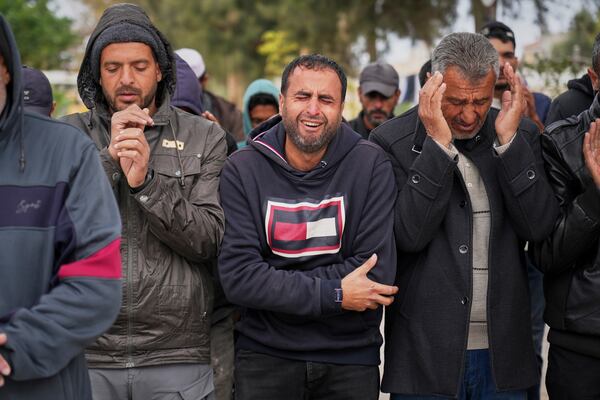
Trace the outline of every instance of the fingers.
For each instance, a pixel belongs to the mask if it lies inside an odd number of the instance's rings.
[[[1,355],[0,357],[0,387],[4,386],[5,381],[4,377],[10,375],[11,371],[10,365],[8,363]],[[6,344],[8,339],[6,334],[0,334],[0,346]]]
[[[373,294],[380,295],[390,296],[396,294],[399,290],[397,286],[392,286],[381,284],[376,282],[372,282],[371,289]]]
[[[378,305],[388,306],[389,305],[394,301],[394,297],[390,296],[386,296],[378,295],[373,298],[373,302],[374,302]]]
[[[137,105],[133,104],[124,110],[114,113],[111,120],[111,124],[115,129],[120,130],[130,127],[137,127],[142,128],[146,126],[153,126],[154,122],[149,113],[149,109],[146,108],[142,110]]]
[[[368,260],[359,267],[356,269],[359,269],[361,273],[366,274],[376,265],[377,261],[377,255],[373,254]]]

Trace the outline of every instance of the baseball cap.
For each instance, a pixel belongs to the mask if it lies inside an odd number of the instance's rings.
[[[511,41],[514,47],[516,47],[515,37],[514,33],[508,26],[501,22],[497,21],[491,21],[482,28],[480,32],[483,35],[488,38],[496,38],[501,40],[504,42]]]
[[[206,71],[205,63],[201,54],[197,51],[193,49],[189,48],[182,48],[175,51],[191,68],[196,76],[196,78],[200,78]]]
[[[382,62],[378,62],[367,65],[360,74],[359,83],[362,93],[365,94],[372,92],[376,92],[380,93],[386,97],[391,97],[399,87],[399,77],[397,72],[390,64]]]
[[[25,66],[22,66],[24,108],[27,110],[41,114],[45,116],[49,116],[53,105],[53,98],[52,89],[49,81],[45,75],[39,70]]]

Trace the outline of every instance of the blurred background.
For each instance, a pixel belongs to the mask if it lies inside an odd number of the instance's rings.
[[[514,30],[520,62],[519,70],[532,89],[553,97],[566,89],[567,80],[580,76],[591,63],[592,47],[595,35],[600,32],[600,0],[296,0],[133,0],[143,7],[161,31],[166,34],[175,49],[185,47],[197,49],[203,56],[210,79],[211,90],[240,105],[246,85],[261,76],[277,83],[283,67],[298,54],[318,52],[328,55],[343,65],[350,78],[345,118],[353,118],[360,110],[356,89],[359,70],[369,62],[381,59],[395,66],[401,77],[401,99],[396,114],[413,105],[419,88],[417,73],[440,38],[453,31],[476,31],[491,18],[502,21]],[[118,1],[106,0],[0,0],[0,11],[12,25],[24,64],[43,70],[51,81],[58,106],[54,117],[83,110],[76,91],[76,75],[88,37],[104,8]]]

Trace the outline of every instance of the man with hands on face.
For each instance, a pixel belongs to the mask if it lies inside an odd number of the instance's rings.
[[[248,145],[230,156],[224,167],[220,187],[226,218],[225,236],[219,259],[219,272],[224,291],[230,301],[243,307],[241,320],[236,327],[239,333],[236,349],[235,371],[236,399],[276,400],[280,399],[375,400],[379,397],[379,354],[382,338],[379,330],[383,306],[391,303],[398,289],[392,285],[396,264],[392,214],[396,191],[391,163],[380,148],[363,139],[346,124],[341,124],[346,90],[346,76],[338,64],[322,55],[306,55],[293,60],[284,70],[279,101],[280,116],[273,117],[252,132]]]
[[[600,253],[600,100],[597,93],[589,109],[577,115],[548,125],[542,138],[543,154],[550,182],[560,206],[560,215],[550,236],[535,246],[534,251],[536,264],[544,273],[544,283],[546,306],[544,318],[550,329],[548,335],[549,347],[546,385],[550,398],[559,400],[600,398],[600,383],[598,379],[600,372],[600,277],[597,272]]]
[[[382,390],[392,393],[391,399],[437,399],[441,396],[463,399],[526,399],[526,391],[538,378],[531,336],[527,282],[521,242],[540,240],[551,231],[558,208],[544,174],[537,128],[531,121],[521,119],[524,104],[522,83],[509,65],[504,64],[504,72],[511,88],[503,93],[501,110],[490,109],[499,68],[497,52],[483,35],[470,33],[453,33],[442,39],[432,54],[432,75],[421,90],[418,106],[376,128],[369,138],[389,153],[399,189],[395,209],[395,235],[399,262],[396,280],[400,295],[386,313],[386,358]]]
[[[175,84],[175,59],[168,41],[153,25],[143,10],[133,4],[119,4],[106,9],[88,43],[78,78],[79,93],[90,111],[65,117],[66,121],[84,130],[93,140],[99,150],[105,172],[120,206],[123,223],[123,240],[121,248],[124,284],[122,309],[113,326],[86,351],[94,399],[160,399],[184,396],[196,399],[211,399],[213,395],[213,375],[210,363],[210,331],[213,300],[212,276],[224,227],[224,218],[218,196],[219,174],[226,156],[224,132],[214,123],[171,106],[170,100]]]

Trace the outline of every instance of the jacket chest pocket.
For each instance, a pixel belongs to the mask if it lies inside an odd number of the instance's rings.
[[[202,172],[202,154],[192,155],[182,155],[178,158],[176,154],[154,154],[151,162],[151,166],[154,172],[171,179],[179,185],[185,187],[186,192],[189,191]]]

